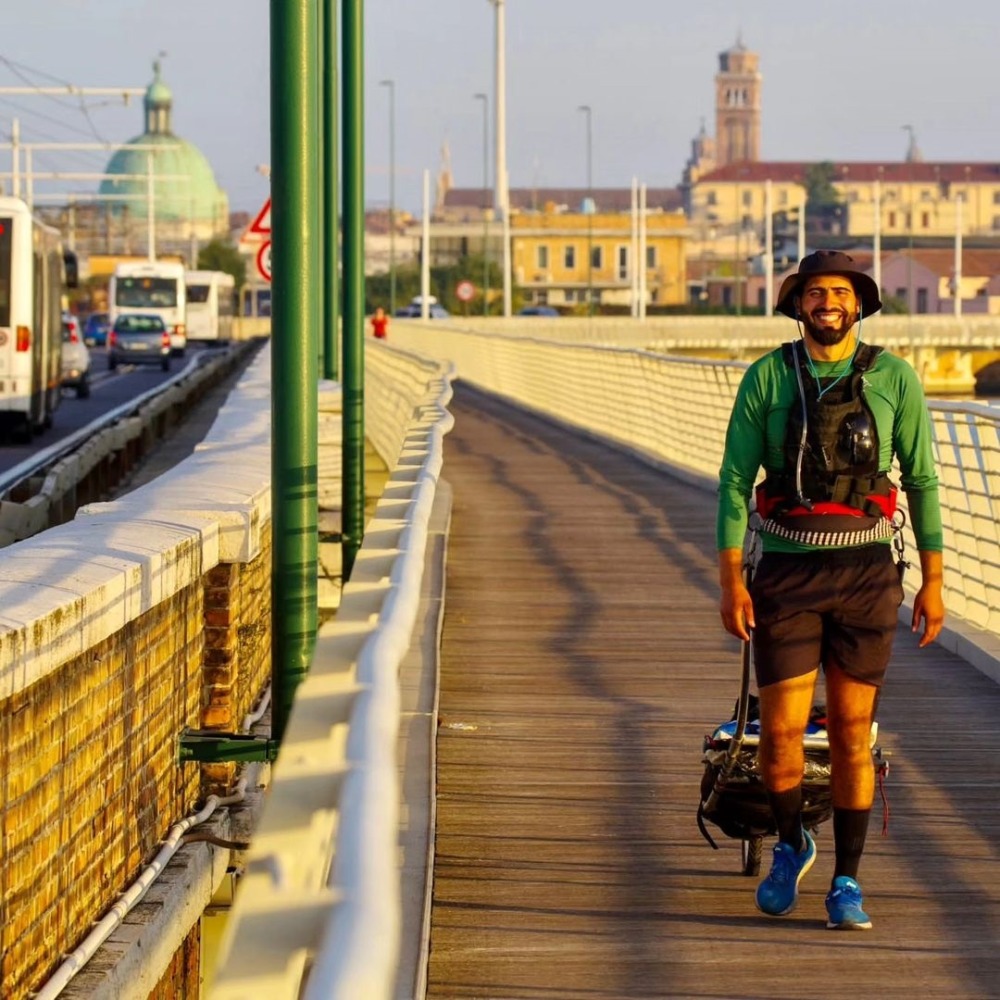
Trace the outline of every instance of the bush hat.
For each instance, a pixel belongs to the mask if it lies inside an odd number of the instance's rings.
[[[786,277],[780,287],[776,308],[778,312],[792,318],[798,318],[794,299],[799,296],[806,280],[812,276],[832,274],[842,275],[849,278],[861,303],[862,315],[865,319],[879,311],[882,305],[877,284],[868,274],[861,270],[850,255],[834,250],[819,250],[801,259],[797,272]]]

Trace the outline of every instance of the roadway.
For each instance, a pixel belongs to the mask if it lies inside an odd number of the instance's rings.
[[[18,443],[8,435],[0,438],[0,474],[13,468],[38,452],[50,447],[132,400],[176,378],[204,349],[201,345],[190,345],[184,357],[173,357],[170,372],[164,372],[156,365],[121,365],[114,371],[108,370],[105,350],[92,347],[90,374],[91,395],[85,399],[77,398],[74,390],[63,388],[61,402],[54,416],[52,427],[33,437],[30,442]]]

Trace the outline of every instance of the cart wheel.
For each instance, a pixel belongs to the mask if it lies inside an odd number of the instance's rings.
[[[763,851],[763,836],[755,835],[741,840],[741,856],[744,875],[755,876],[759,874],[761,866]]]

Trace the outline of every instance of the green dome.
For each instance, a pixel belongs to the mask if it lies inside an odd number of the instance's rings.
[[[105,168],[105,174],[125,176],[120,180],[109,177],[100,182],[100,194],[128,196],[108,202],[117,215],[126,205],[131,217],[147,218],[148,162],[151,147],[152,151],[154,182],[154,213],[156,218],[174,220],[192,219],[203,221],[225,220],[228,214],[227,199],[216,183],[213,172],[205,156],[192,144],[173,135],[144,134],[131,139],[126,148],[117,150]]]
[[[228,198],[218,186],[208,160],[194,145],[173,134],[171,128],[172,93],[160,78],[160,63],[154,64],[155,76],[144,97],[145,131],[113,154],[105,169],[106,174],[118,176],[104,178],[99,187],[99,194],[121,196],[108,201],[112,213],[119,216],[126,211],[134,219],[146,219],[148,215],[148,188],[149,156],[151,150],[154,179],[154,217],[165,222],[191,221],[202,226],[209,224],[213,230],[224,230],[228,225]]]

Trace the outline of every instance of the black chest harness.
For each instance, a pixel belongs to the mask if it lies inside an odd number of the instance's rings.
[[[798,404],[791,407],[784,444],[784,468],[769,475],[756,491],[756,509],[764,520],[760,530],[794,541],[819,545],[862,544],[887,538],[892,534],[891,520],[896,504],[896,489],[885,472],[879,472],[879,440],[875,418],[864,396],[864,374],[871,369],[883,348],[865,343],[858,346],[848,375],[817,380],[807,366],[805,345],[793,341],[782,346],[784,361],[794,370],[798,387]]]

